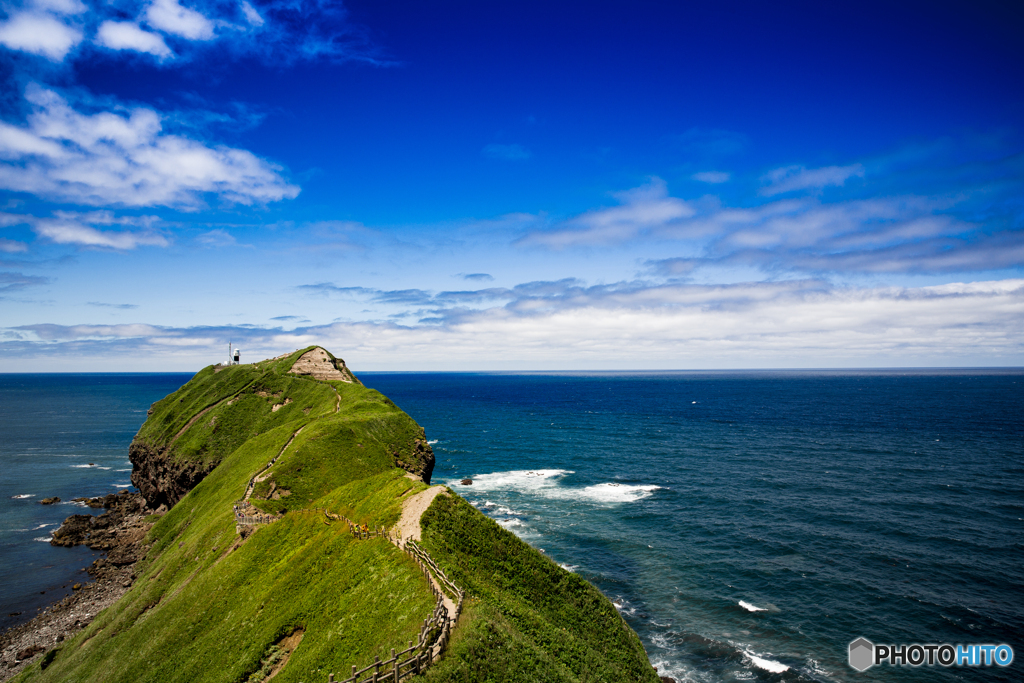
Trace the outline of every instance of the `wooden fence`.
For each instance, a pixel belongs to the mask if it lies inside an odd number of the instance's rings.
[[[436,599],[435,607],[430,617],[423,621],[416,644],[409,640],[407,648],[399,652],[392,648],[390,658],[382,661],[377,655],[374,662],[359,670],[353,664],[350,678],[335,682],[334,673],[329,674],[328,683],[397,683],[420,673],[440,658],[447,646],[463,607],[465,592],[452,581],[427,552],[411,539],[403,543],[399,530],[382,527],[369,528],[352,521],[346,517],[326,510],[314,509],[323,513],[328,519],[346,522],[352,534],[361,540],[384,538],[406,552],[417,564],[423,572]],[[244,499],[234,504],[235,521],[240,525],[250,525],[271,523],[282,517],[269,514],[247,515],[244,510],[248,503]],[[445,603],[446,596],[455,602],[454,613],[450,613]]]
[[[251,526],[261,524],[268,524],[281,518],[281,516],[267,513],[253,514],[247,514],[247,502],[243,500],[236,502],[233,506],[235,521],[238,526]]]
[[[414,645],[410,640],[408,647],[400,652],[391,649],[391,658],[382,661],[376,656],[374,662],[362,669],[353,665],[350,677],[336,682],[333,673],[329,674],[328,683],[377,683],[398,682],[420,673],[440,658],[447,646],[462,609],[466,593],[451,581],[430,555],[411,539],[403,545],[399,534],[384,527],[368,530],[342,516],[326,513],[330,516],[346,520],[355,536],[362,539],[384,537],[405,551],[421,568],[436,599],[435,607],[430,617],[421,624],[418,640]],[[450,614],[445,604],[445,593],[456,601],[454,613]]]

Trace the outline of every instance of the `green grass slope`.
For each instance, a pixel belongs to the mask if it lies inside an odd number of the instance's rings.
[[[341,680],[354,664],[360,668],[417,637],[419,625],[435,605],[427,581],[410,557],[383,539],[355,540],[344,525],[323,514],[325,510],[374,526],[395,524],[404,500],[427,487],[395,465],[417,471],[428,454],[422,429],[386,397],[355,382],[324,381],[287,374],[304,349],[283,358],[251,365],[205,368],[178,391],[155,404],[135,443],[170,464],[201,462],[210,473],[165,514],[153,516],[148,555],[136,567],[138,578],[129,592],[77,634],[20,675],[19,681],[166,683],[201,681],[236,683],[263,681],[271,670],[278,643],[301,639],[285,666],[273,676],[279,683],[325,683],[331,671]],[[438,497],[423,517],[424,546],[470,596],[446,657],[422,676],[433,681],[658,681],[637,638],[596,588],[558,567],[454,495]],[[281,518],[241,538],[236,530],[232,504],[243,496],[250,479],[276,457],[275,463],[253,490],[252,504]]]
[[[469,683],[525,683],[537,681],[576,683],[639,681],[659,682],[636,633],[631,630],[608,599],[584,579],[565,570],[472,507],[463,498],[454,496],[438,496],[422,518],[423,546],[458,586],[472,596],[445,659],[425,674],[430,682]]]

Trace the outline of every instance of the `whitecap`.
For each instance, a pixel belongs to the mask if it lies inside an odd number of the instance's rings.
[[[538,470],[518,470],[477,475],[472,476],[474,489],[483,491],[504,490],[525,490],[533,492],[538,492],[544,489],[552,489],[558,485],[555,480],[567,474],[572,474],[573,471],[557,469],[542,469]],[[454,484],[461,480],[454,480],[450,483]]]
[[[427,441],[428,445],[433,445],[438,443],[438,440],[436,439],[434,440],[429,440]]]
[[[34,541],[45,542],[50,542],[52,537],[51,536],[48,536],[44,537],[37,537],[33,539]]]
[[[89,464],[82,464],[72,465],[69,467],[76,468],[91,468],[96,467],[96,465],[91,463]]]
[[[754,666],[773,673],[781,673],[787,671],[790,667],[779,662],[772,660],[759,657],[747,651],[743,651],[744,655],[750,659]]]
[[[37,525],[39,526],[33,528],[32,530],[37,530],[56,525],[56,523],[44,523],[44,524]]]
[[[743,600],[740,600],[738,605],[748,611],[753,612],[767,611],[767,609],[758,607]]]
[[[127,468],[129,469],[121,469],[113,470],[116,472],[131,472],[132,470],[132,468]]]
[[[133,485],[130,483],[115,483],[111,485],[112,487],[125,489],[130,487]]]
[[[634,502],[650,496],[656,490],[664,488],[656,485],[629,485],[614,483],[603,483],[583,488],[578,495],[596,502],[607,503],[619,503]]]
[[[568,572],[575,573],[575,570],[579,568],[579,565],[574,565],[559,563],[559,566]]]
[[[518,519],[512,518],[510,519],[500,520],[496,520],[499,525],[506,529],[510,529],[513,527],[517,527],[524,526],[524,523]]]
[[[11,496],[11,499],[23,499],[30,498],[35,496],[35,494],[19,494]]]

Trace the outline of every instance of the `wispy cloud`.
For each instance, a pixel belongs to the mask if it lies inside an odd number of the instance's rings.
[[[27,275],[15,272],[0,272],[0,295],[23,289],[27,287],[48,284],[51,279],[40,276]]]
[[[851,177],[865,177],[865,168],[860,163],[846,166],[833,166],[810,169],[800,166],[789,166],[776,169],[766,174],[762,180],[766,185],[760,189],[760,194],[767,196],[810,189],[817,190],[827,187],[838,187],[844,185]]]
[[[731,179],[731,174],[727,172],[713,171],[707,171],[703,172],[699,172],[692,175],[691,178],[700,182],[712,184],[719,184],[727,182]]]
[[[619,206],[592,210],[563,222],[550,229],[530,232],[516,242],[521,246],[538,246],[556,249],[580,246],[596,246],[620,243],[671,225],[695,214],[695,209],[682,200],[669,196],[665,182],[659,178],[653,178],[647,185],[614,195],[620,202]]]
[[[205,365],[220,358],[221,338],[244,344],[251,358],[267,357],[312,343],[325,344],[357,369],[368,366],[461,369],[497,367],[540,368],[594,368],[821,367],[951,364],[996,365],[1020,364],[1024,358],[1024,279],[920,287],[836,287],[820,280],[739,283],[719,286],[631,282],[594,286],[576,281],[526,283],[506,291],[513,299],[483,309],[451,308],[438,310],[430,321],[410,325],[391,322],[350,322],[290,329],[243,326],[177,328],[142,325],[32,325],[9,328],[26,338],[0,344],[4,362],[51,353],[54,348],[66,348],[70,354],[113,359],[130,348],[161,358],[191,358]]]
[[[0,238],[0,252],[11,253],[18,253],[27,251],[28,247],[26,243],[20,241],[3,238]]]
[[[204,246],[211,248],[229,247],[238,245],[236,238],[224,229],[218,228],[206,232],[198,236],[195,240]]]
[[[531,152],[520,144],[501,144],[493,143],[485,146],[481,152],[485,157],[493,159],[512,161],[523,161],[527,160],[532,156]]]
[[[163,132],[159,113],[142,107],[116,112],[80,113],[56,92],[33,85],[26,90],[26,98],[34,108],[25,127],[0,122],[0,188],[24,192],[55,200],[93,205],[162,206],[193,210],[204,205],[207,194],[237,204],[265,203],[298,196],[299,188],[283,179],[280,168],[244,150],[206,144],[189,138]]]
[[[775,277],[782,273],[909,273],[922,274],[983,272],[1024,266],[1019,198],[1024,188],[1024,154],[996,154],[988,147],[976,148],[968,141],[921,150],[900,150],[863,162],[819,168],[785,167],[763,177],[768,184],[744,205],[725,205],[720,198],[708,194],[693,201],[671,196],[661,180],[620,195],[621,206],[588,211],[544,229],[531,225],[515,244],[555,249],[627,245],[635,249],[656,244],[665,256],[645,260],[647,274],[676,278],[710,266],[751,266]],[[906,186],[906,177],[917,177],[916,189],[932,190],[927,195],[892,190]],[[837,189],[826,198],[818,192],[828,185]],[[847,187],[849,179],[863,177],[866,182]]]
[[[111,308],[119,310],[130,310],[137,309],[139,306],[135,304],[129,304],[125,303],[117,304],[102,302],[96,302],[92,301],[87,303],[87,305],[95,307],[106,308]]]
[[[100,211],[84,213],[55,211],[52,217],[44,218],[25,216],[26,220],[37,235],[54,243],[120,250],[131,250],[141,246],[167,246],[171,243],[162,232],[153,227],[158,219],[152,216],[126,216],[118,217],[107,211]],[[109,229],[113,226],[122,229]]]
[[[484,273],[470,273],[468,274],[458,274],[458,276],[465,280],[470,281],[492,281],[495,279],[490,274]]]

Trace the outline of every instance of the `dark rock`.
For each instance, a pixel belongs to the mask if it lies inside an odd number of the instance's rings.
[[[472,485],[473,483],[472,479],[468,478],[465,478],[460,481],[461,485]]]
[[[423,482],[429,484],[435,463],[435,457],[431,448],[424,437],[414,439],[411,451],[408,456],[403,456],[398,450],[392,453],[395,460],[395,465],[421,478]]]
[[[44,498],[38,502],[43,505],[49,505],[61,502],[60,498],[55,496],[55,497]]]
[[[126,527],[141,522],[141,516],[145,510],[145,501],[139,494],[125,491],[118,494],[109,494],[100,498],[78,499],[93,508],[105,508],[108,510],[99,516],[87,515],[70,515],[51,538],[50,545],[68,547],[79,545],[85,545],[95,550],[113,550],[118,544],[118,535],[124,532]]]
[[[76,583],[72,586],[73,590],[79,590],[82,588],[82,584],[80,583]]]
[[[133,464],[131,478],[132,484],[136,486],[150,507],[155,508],[164,505],[169,509],[205,478],[216,465],[215,461],[205,463],[188,460],[178,460],[166,453],[166,449],[158,449],[139,441],[133,441],[129,448],[129,458]]]
[[[17,655],[17,660],[24,660],[29,658],[43,651],[45,649],[38,645],[33,645],[20,651]]]

